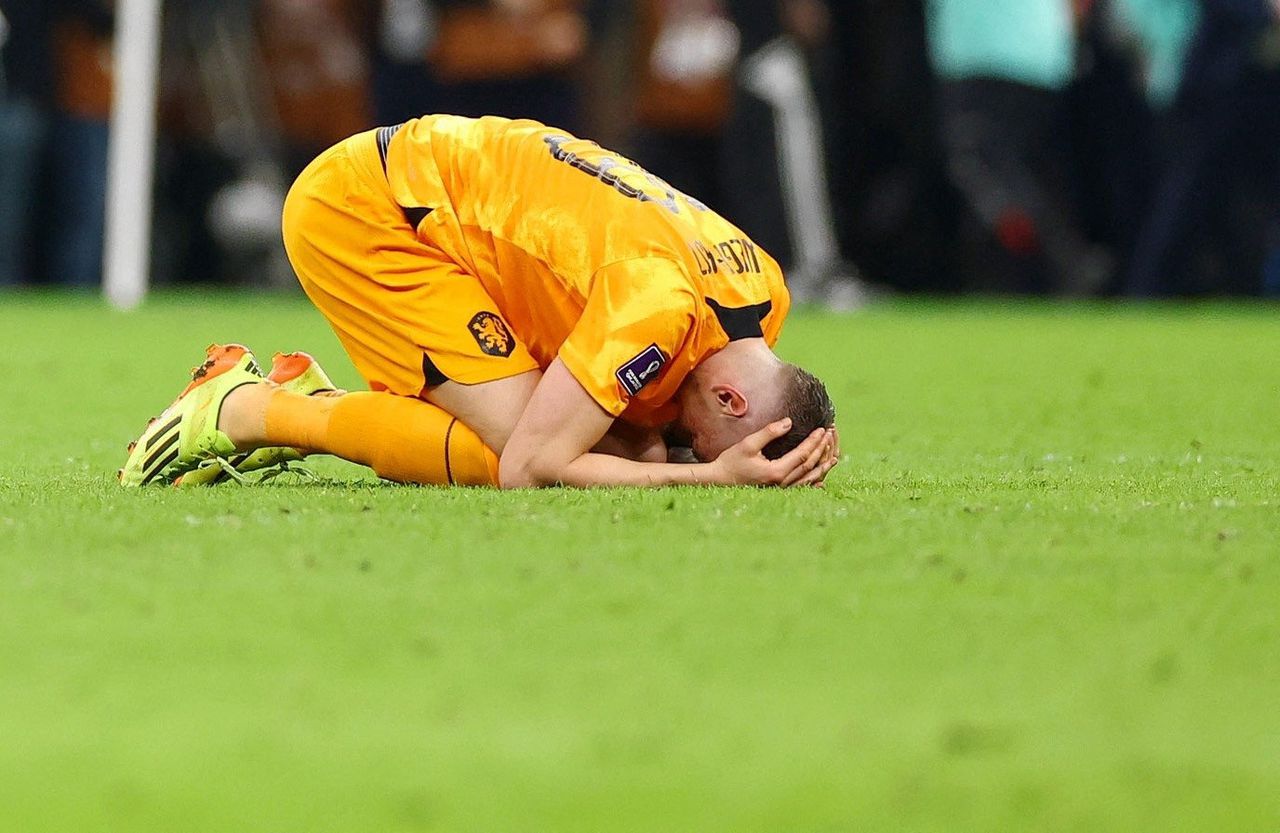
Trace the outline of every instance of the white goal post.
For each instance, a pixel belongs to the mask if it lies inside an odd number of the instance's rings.
[[[117,3],[114,45],[114,85],[108,159],[104,254],[104,293],[112,305],[127,310],[137,306],[146,295],[149,283],[159,53],[161,0],[121,0]]]

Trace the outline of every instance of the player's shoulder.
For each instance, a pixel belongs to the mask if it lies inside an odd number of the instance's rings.
[[[685,303],[699,297],[698,285],[690,274],[687,266],[681,258],[666,252],[646,252],[614,260],[598,267],[593,277],[593,283],[606,282],[612,287],[632,290],[655,300],[666,296],[672,305]]]

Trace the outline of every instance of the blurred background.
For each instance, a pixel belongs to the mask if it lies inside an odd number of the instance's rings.
[[[881,292],[1044,294],[1054,296],[1280,296],[1280,0],[164,0],[162,22],[151,271],[155,285],[293,285],[278,235],[280,205],[291,179],[320,150],[352,133],[432,111],[536,118],[619,149],[735,222],[783,262],[798,296],[847,308]],[[106,179],[118,10],[111,0],[0,0],[0,285],[98,286],[102,279]]]

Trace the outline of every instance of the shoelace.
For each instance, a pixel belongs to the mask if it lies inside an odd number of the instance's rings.
[[[262,469],[257,481],[258,486],[274,481],[283,475],[290,474],[299,476],[303,482],[318,482],[323,479],[309,468],[289,461],[283,461],[279,464]]]
[[[305,482],[314,482],[322,479],[314,472],[305,466],[285,461],[258,470],[255,477],[238,471],[230,460],[222,456],[215,456],[202,462],[197,468],[218,467],[229,477],[242,486],[262,485],[273,481],[285,474],[297,475]]]

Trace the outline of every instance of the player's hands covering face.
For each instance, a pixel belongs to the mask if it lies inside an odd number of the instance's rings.
[[[762,450],[773,440],[786,434],[792,425],[788,418],[773,423],[745,438],[722,453],[712,464],[717,470],[717,481],[741,485],[776,486],[821,486],[828,472],[838,463],[838,446],[835,429],[818,428],[794,449],[775,461],[767,459]]]

